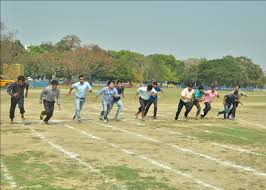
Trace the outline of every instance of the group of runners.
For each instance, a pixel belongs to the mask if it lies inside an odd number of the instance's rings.
[[[179,116],[184,106],[185,108],[184,117],[187,119],[190,112],[195,105],[197,109],[195,119],[196,119],[205,117],[211,109],[211,104],[217,96],[219,99],[219,95],[214,85],[211,86],[210,90],[204,91],[203,85],[194,89],[192,84],[188,84],[186,88],[182,90],[180,99],[178,104],[178,108],[176,113],[175,120],[179,120]],[[99,119],[108,122],[108,116],[114,105],[116,104],[118,108],[115,117],[116,122],[120,120],[120,115],[123,110],[123,105],[122,100],[124,97],[124,89],[123,82],[120,80],[114,81],[110,80],[105,87],[101,89],[96,93],[95,100],[102,95],[102,110],[99,115]],[[143,87],[138,88],[136,95],[139,99],[140,107],[135,115],[137,119],[141,113],[141,119],[144,120],[152,104],[154,105],[153,119],[157,119],[157,111],[158,93],[163,93],[157,82],[154,82]],[[40,119],[44,121],[45,124],[49,124],[48,122],[51,118],[53,116],[55,99],[60,111],[61,100],[60,91],[57,80],[52,80],[49,85],[42,90],[40,94],[39,101],[44,106],[44,110],[40,114]],[[15,117],[15,111],[17,103],[20,110],[21,118],[25,119],[24,115],[25,111],[24,106],[24,97],[28,97],[28,92],[29,84],[25,82],[25,76],[19,76],[17,81],[8,86],[7,91],[11,98],[10,114],[9,116],[12,124]],[[73,120],[77,119],[79,124],[81,121],[81,111],[86,99],[87,92],[92,92],[92,87],[85,79],[84,75],[79,75],[79,81],[71,85],[67,96],[70,96],[73,89],[76,89],[75,98],[75,111],[73,115]],[[234,90],[224,96],[224,106],[223,110],[219,111],[217,115],[223,114],[224,119],[234,119],[235,117],[236,110],[240,102],[240,98],[247,95],[240,90],[240,85],[236,85]],[[201,114],[201,102],[206,104]]]

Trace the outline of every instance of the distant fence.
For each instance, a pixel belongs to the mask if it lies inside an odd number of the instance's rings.
[[[45,87],[49,85],[49,81],[28,81],[28,82],[30,86],[30,87],[34,88],[39,87]]]

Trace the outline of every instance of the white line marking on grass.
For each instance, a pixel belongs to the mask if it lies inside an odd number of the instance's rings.
[[[243,119],[237,119],[240,121],[245,122],[249,124],[255,126],[253,125],[266,129],[266,126],[259,124],[247,121]]]
[[[12,188],[17,189],[18,189],[18,187],[15,181],[15,180],[10,174],[7,168],[4,164],[2,158],[1,161],[1,170],[3,173],[4,177],[10,185]]]
[[[92,171],[90,172],[96,173],[103,178],[105,183],[113,183],[117,180],[112,180],[107,177],[102,173],[98,170],[92,167],[91,165],[84,161],[79,158],[78,159],[78,154],[71,152],[67,151],[62,147],[53,143],[53,142],[48,141],[44,136],[39,133],[34,129],[28,126],[27,126],[36,136],[42,139],[46,142],[53,148],[63,153],[69,157],[69,158],[77,161],[82,165],[87,167]],[[124,187],[120,187],[121,189],[125,189]],[[70,126],[72,130],[74,128]]]
[[[171,131],[162,129],[156,128],[156,130],[167,132],[167,133],[180,135],[180,137],[184,137],[189,138],[196,140],[198,140],[200,139],[192,136],[181,134],[183,133],[175,132]]]
[[[248,150],[240,148],[237,148],[226,145],[215,143],[211,143],[212,145],[219,146],[221,147],[230,149],[239,151],[240,152],[248,153],[249,154],[253,154],[259,156],[265,156],[262,154],[258,153]]]
[[[244,170],[250,172],[251,172],[256,175],[259,176],[261,176],[266,177],[266,173],[260,172],[259,172],[256,170],[250,167],[243,166],[241,165],[237,165],[229,161],[222,161],[216,158],[212,157],[208,155],[202,154],[186,148],[182,148],[172,144],[168,144],[168,145],[173,147],[180,151],[184,152],[188,152],[192,154],[196,155],[200,157],[202,157],[209,160],[213,161],[217,163],[225,166],[229,166],[234,168]]]
[[[142,138],[156,143],[161,143],[161,142],[157,140],[150,137],[148,137],[144,135],[134,132],[133,132],[123,129],[118,128],[118,127],[105,124],[96,122],[93,122],[93,123],[101,125],[107,127],[123,132],[129,133]]]
[[[199,128],[197,129],[207,133],[212,133],[221,135],[226,136],[233,137],[234,138],[238,138],[244,140],[248,140],[248,138],[244,137],[237,136],[224,133],[220,132],[206,130],[204,129],[199,129]]]
[[[144,156],[140,155],[138,155],[135,153],[131,151],[120,147],[120,146],[113,143],[111,143],[106,140],[102,138],[96,137],[103,140],[100,141],[104,143],[105,143],[110,146],[120,150],[120,151],[129,155],[131,155],[146,161],[150,163],[151,164],[158,166],[162,168],[173,172],[177,174],[191,179],[195,181],[196,183],[205,187],[211,188],[217,190],[221,190],[221,188],[216,187],[212,185],[206,183],[198,179],[193,177],[193,176],[182,172],[178,170],[176,170],[165,164],[160,163],[159,161],[153,160]],[[82,130],[73,127],[69,129],[78,131],[82,134],[84,135],[82,132]],[[95,124],[99,124],[101,123],[97,123]],[[93,136],[95,135],[89,134]]]
[[[234,168],[239,169],[246,171],[251,172],[256,175],[261,176],[266,176],[266,173],[260,172],[250,167],[238,165],[233,163],[229,161],[222,161],[208,155],[206,155],[199,153],[195,152],[192,150],[185,148],[180,148],[178,149],[184,152],[189,152],[193,154],[209,160],[214,161],[219,164],[225,166],[229,166]],[[176,148],[171,144],[166,144],[147,136],[142,135],[138,133],[120,129],[117,127],[109,125],[111,127],[120,131],[129,133],[147,140],[161,144]],[[94,122],[94,123],[102,125],[103,124],[99,123]]]
[[[241,148],[232,147],[230,146],[218,143],[211,143],[212,145],[221,147],[230,149],[245,153],[253,154],[259,156],[264,156],[264,155],[253,151]],[[180,135],[180,137],[184,137],[189,138],[196,140],[200,140],[200,139],[195,137],[183,135],[182,133],[166,130],[157,128],[156,130],[162,131],[172,134]]]

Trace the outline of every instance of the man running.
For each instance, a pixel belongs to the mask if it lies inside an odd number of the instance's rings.
[[[148,84],[147,87],[142,87],[138,88],[136,95],[137,96],[139,96],[140,108],[139,106],[138,111],[135,115],[137,119],[138,117],[138,116],[141,112],[142,116],[142,120],[144,120],[145,116],[145,109],[148,103],[151,96],[155,96],[157,95],[157,91],[153,88],[151,84]]]
[[[205,95],[204,89],[202,85],[200,85],[197,90],[196,88],[194,91],[192,103],[190,110],[190,112],[194,105],[197,107],[197,110],[195,119],[197,120],[199,116],[201,111],[201,107],[200,102],[204,101],[203,100],[203,96]]]
[[[61,109],[60,105],[61,101],[60,94],[60,90],[58,87],[58,81],[56,80],[52,80],[49,86],[43,89],[40,95],[40,103],[41,105],[43,101],[43,103],[45,111],[42,111],[40,115],[40,119],[42,120],[46,123],[44,124],[48,124],[49,119],[53,116],[54,108],[54,106],[55,100],[53,99],[57,98],[57,103],[60,111]],[[46,116],[47,117],[43,120],[44,116],[45,114]]]
[[[216,92],[216,87],[213,85],[212,85],[210,90],[208,90],[205,94],[204,100],[205,108],[203,110],[203,114],[201,114],[201,118],[204,118],[211,109],[211,104],[215,98],[215,97],[219,98],[219,95],[217,91]]]
[[[187,119],[188,114],[191,109],[191,104],[194,92],[193,85],[192,83],[189,83],[187,87],[188,88],[183,89],[183,91],[181,93],[181,97],[179,102],[178,107],[175,118],[175,120],[179,120],[179,118],[178,118],[181,111],[184,105],[185,106],[186,110],[184,114],[184,117]]]
[[[114,88],[115,84],[115,82],[113,81],[108,81],[107,85],[108,86],[103,88],[97,92],[95,100],[96,98],[96,101],[98,97],[103,94],[102,102],[103,112],[103,118],[105,123],[109,122],[108,121],[108,115],[111,110],[111,108],[114,103],[115,99],[117,99],[119,97],[118,92],[116,88]],[[101,120],[101,117],[100,118]]]
[[[118,80],[115,87],[117,89],[119,97],[118,95],[118,97],[114,97],[114,101],[112,105],[110,106],[108,110],[108,114],[106,115],[108,115],[112,108],[114,104],[117,104],[118,108],[117,112],[116,113],[115,120],[118,121],[119,121],[121,112],[123,111],[123,107],[122,98],[124,98],[124,89],[123,82],[120,80]],[[103,120],[104,118],[104,111],[101,112],[100,120]]]
[[[79,75],[79,82],[74,83],[71,87],[68,94],[67,95],[69,96],[74,88],[76,89],[75,100],[75,107],[76,105],[75,112],[73,118],[73,120],[77,118],[78,119],[78,123],[81,123],[81,118],[80,113],[85,102],[85,100],[87,92],[92,92],[92,88],[90,84],[89,83],[85,81],[85,79],[84,75]]]
[[[25,97],[27,98],[28,94],[28,92],[29,84],[25,82],[25,77],[23,76],[19,76],[16,82],[10,84],[7,89],[7,92],[11,97],[10,113],[9,116],[12,124],[15,117],[15,111],[17,103],[20,110],[21,117],[24,121],[25,117],[24,116],[25,111],[24,106],[24,89],[26,89]]]
[[[247,97],[247,96],[244,92],[240,90],[240,85],[236,85],[236,86],[234,90],[234,91],[238,91],[238,96],[236,100],[233,105],[233,106],[229,112],[228,115],[232,117],[232,119],[235,119],[235,115],[237,107],[238,107],[239,103],[242,104],[240,101],[240,100],[242,96]]]
[[[229,119],[229,112],[232,105],[237,101],[238,95],[238,91],[235,90],[233,93],[230,93],[224,96],[224,109],[223,111],[219,111],[217,115],[218,117],[220,114],[224,114],[224,119]]]
[[[154,110],[153,119],[157,119],[157,108],[158,96],[157,98],[158,93],[156,96],[150,96],[149,102],[148,103],[145,109],[145,110],[144,114],[146,118],[146,116],[151,105],[153,104],[154,106]],[[153,89],[155,89],[157,93],[161,92],[163,95],[163,92],[161,88],[159,87],[157,82],[156,81],[152,83]]]

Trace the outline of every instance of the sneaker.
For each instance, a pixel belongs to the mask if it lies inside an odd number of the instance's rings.
[[[25,120],[25,118],[23,114],[21,114],[21,119],[24,120]]]
[[[49,125],[48,121],[44,121],[45,124],[48,125]]]
[[[104,123],[108,123],[108,119],[104,119]]]
[[[157,119],[157,117],[155,116],[153,116],[153,119]]]
[[[78,123],[80,124],[81,123],[81,119],[78,119]]]
[[[104,119],[102,114],[101,116],[100,114],[99,119],[102,120]]]
[[[74,121],[76,117],[76,116],[75,114],[72,118]]]
[[[44,116],[43,112],[41,112],[40,116],[40,120],[43,120]]]

